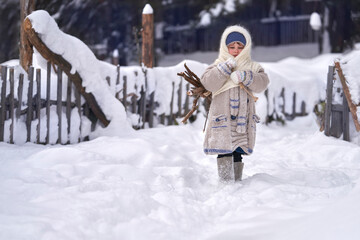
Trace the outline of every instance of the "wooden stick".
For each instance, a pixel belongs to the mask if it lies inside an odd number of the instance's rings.
[[[258,97],[256,97],[242,84],[244,83],[240,83],[240,88],[245,90],[245,91],[248,95],[252,97],[255,102],[258,100]]]
[[[197,110],[198,106],[197,107],[197,102],[200,97],[201,96],[197,96],[194,100],[193,102],[193,106],[192,108],[186,115],[182,121],[182,123],[186,123],[187,121],[193,113],[193,112]]]
[[[360,124],[357,117],[357,110],[355,104],[352,102],[351,97],[348,86],[347,87],[345,76],[344,76],[339,62],[335,62],[335,67],[338,73],[343,89],[344,94],[346,98],[348,105],[349,106],[356,129],[357,133],[358,132],[360,131]]]

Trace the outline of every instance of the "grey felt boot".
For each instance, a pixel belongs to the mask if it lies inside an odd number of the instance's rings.
[[[234,181],[234,174],[233,161],[233,157],[231,156],[227,156],[225,157],[217,158],[218,173],[220,181],[225,182]]]
[[[244,163],[242,162],[234,162],[234,177],[235,181],[241,181],[242,179],[242,174],[244,166]]]

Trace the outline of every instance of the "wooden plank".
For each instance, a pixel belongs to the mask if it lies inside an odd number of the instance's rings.
[[[328,70],[327,81],[326,98],[325,117],[324,115],[325,120],[324,127],[324,131],[326,136],[330,136],[330,121],[331,115],[332,101],[333,83],[334,75],[333,77],[334,71],[334,66],[329,66]]]
[[[146,127],[145,126],[146,118],[146,93],[144,89],[144,86],[141,86],[141,88],[140,95],[141,95],[139,103],[140,104],[139,109],[139,113],[141,117],[142,122],[141,127],[142,128]]]
[[[32,67],[29,68],[28,77],[29,84],[28,89],[27,108],[26,129],[27,127],[27,142],[30,142],[31,140],[31,124],[33,116],[33,88],[34,72],[34,68]]]
[[[14,122],[15,124],[14,117],[14,81],[14,68],[11,68],[10,71],[10,95],[9,99],[10,103],[10,117],[11,121],[10,130],[10,143],[13,144],[14,142]]]
[[[117,71],[116,82],[115,86],[116,98],[120,100],[119,96],[119,92],[116,92],[117,88],[120,83],[120,65],[117,65]]]
[[[67,131],[68,139],[67,143],[70,143],[70,139],[71,121],[71,97],[72,89],[71,82],[68,78],[67,85],[67,94],[66,105],[66,109],[67,127]]]
[[[131,111],[132,113],[136,113],[137,111],[137,99],[138,97],[134,92],[131,96]],[[135,92],[137,92],[137,85],[135,85],[134,88],[135,88]]]
[[[154,98],[155,91],[154,91],[150,94],[149,99],[150,97],[149,102],[149,128],[153,128],[154,126],[154,110],[155,106],[153,105],[155,105]]]
[[[172,84],[172,93],[170,105],[170,114],[168,118],[168,125],[173,125],[174,116],[173,115],[173,109],[174,99],[175,85],[173,81]]]
[[[122,100],[123,98],[122,102],[124,106],[126,112],[127,110],[128,103],[127,100],[127,76],[123,76],[123,96]]]
[[[36,141],[38,145],[40,142],[40,138],[41,120],[40,114],[41,104],[41,71],[42,70],[38,69],[36,71],[36,83],[37,87],[36,108],[36,117],[38,118],[37,131],[37,139]]]
[[[183,81],[181,76],[180,78],[180,82],[178,92],[178,108],[177,117],[181,117],[182,115],[182,83]]]
[[[23,93],[23,83],[24,75],[22,74],[20,74],[19,77],[18,95],[18,102],[16,112],[16,119],[18,120],[20,118],[21,112],[22,103]]]
[[[343,131],[342,132],[343,123],[342,112],[338,111],[334,111],[336,112],[332,112],[331,117],[331,123],[330,132],[330,136],[335,136],[333,137],[339,138],[341,135]]]
[[[185,107],[184,106],[185,110],[185,114],[189,112],[190,108],[189,110],[189,103],[190,99],[188,98],[190,98],[188,94],[186,94],[185,101],[185,105],[184,103]],[[188,92],[190,90],[190,86],[188,82],[186,85],[186,92]]]
[[[347,101],[355,126],[357,132],[359,132],[360,130],[360,123],[357,117],[357,110],[355,105],[352,101],[351,99],[351,95],[347,83],[346,85],[346,81],[345,76],[344,76],[339,62],[335,62],[335,67],[339,76],[343,89],[343,91]]]
[[[306,116],[307,115],[306,110],[306,103],[303,101],[302,100],[301,107],[301,116]]]
[[[331,111],[334,112],[343,112],[343,105],[339,104],[333,104],[331,107]]]
[[[21,23],[20,30],[20,37],[19,46],[20,64],[26,72],[27,70],[28,72],[29,68],[32,64],[33,50],[32,45],[29,40],[28,40],[24,31],[24,27]],[[29,15],[35,8],[35,4],[36,0],[20,0],[20,22],[22,23],[27,15]]]
[[[292,110],[291,119],[294,119],[296,116],[296,92],[294,92],[293,95],[293,101]]]
[[[59,68],[63,70],[74,84],[89,104],[94,114],[101,122],[105,127],[110,123],[109,121],[98,104],[93,94],[86,92],[84,87],[82,85],[82,79],[78,72],[74,74],[71,73],[72,68],[71,64],[67,61],[60,55],[54,53],[44,44],[35,31],[32,27],[31,21],[27,17],[23,23],[25,32],[29,40],[36,48],[42,56],[47,60],[59,66]]]
[[[81,105],[81,99],[79,91],[75,88],[74,92],[75,98],[75,104],[78,110],[79,120],[80,120],[79,129],[80,133],[78,138],[78,142],[82,141],[81,140],[82,123]]]
[[[58,144],[62,144],[62,140],[61,136],[62,130],[62,71],[59,67],[57,70],[57,106],[58,124],[58,138],[57,142]]]
[[[51,86],[51,64],[49,61],[47,64],[47,77],[46,94],[46,124],[47,128],[46,135],[46,144],[49,144],[50,140],[50,102],[51,98],[50,94]]]
[[[348,107],[347,101],[345,97],[343,97],[343,118],[343,140],[348,141],[350,141],[349,124],[349,105]]]
[[[0,116],[0,142],[4,141],[4,130],[5,122],[6,110],[5,112],[6,104],[6,92],[7,74],[7,67],[5,66],[3,66],[1,70],[1,76],[2,84],[1,91]]]
[[[285,116],[285,95],[284,91],[285,93],[285,88],[282,88],[280,95],[281,98],[282,96],[283,102],[283,103],[281,107],[281,111]]]

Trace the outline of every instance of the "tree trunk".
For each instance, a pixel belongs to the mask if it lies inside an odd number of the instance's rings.
[[[26,36],[24,32],[23,24],[22,24],[27,15],[29,15],[35,8],[35,4],[36,0],[20,0],[20,21],[21,25],[20,30],[20,42],[19,46],[20,60],[20,64],[24,69],[27,72],[29,68],[32,64],[32,59],[33,51],[31,43],[29,41]]]

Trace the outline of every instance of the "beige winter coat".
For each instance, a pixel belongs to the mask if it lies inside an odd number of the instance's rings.
[[[250,36],[246,30],[239,26],[232,26],[224,31],[221,41],[219,57],[215,62],[207,68],[201,78],[201,81],[205,88],[213,93],[213,97],[209,112],[204,144],[204,152],[207,154],[220,154],[231,153],[240,146],[248,155],[252,153],[255,145],[256,123],[259,122],[259,118],[256,114],[255,107],[255,103],[252,97],[249,97],[247,93],[237,85],[231,86],[230,77],[226,72],[222,71],[218,64],[228,57],[227,46],[224,47],[226,36],[232,31],[238,31],[244,34],[247,41],[245,48],[235,59],[237,63],[235,70],[252,70],[252,81],[247,84],[247,89],[252,92],[258,93],[264,91],[267,87],[269,80],[267,75],[262,67],[258,63],[251,61],[250,53],[251,45],[251,40]],[[246,108],[246,116],[232,116],[231,112],[234,107],[234,101],[241,108]],[[235,118],[244,118],[243,128],[240,132],[237,127],[240,125]]]

